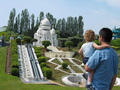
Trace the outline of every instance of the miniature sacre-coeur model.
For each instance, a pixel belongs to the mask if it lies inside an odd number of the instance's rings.
[[[51,25],[48,19],[46,18],[44,18],[41,22],[39,27],[37,31],[34,35],[34,39],[37,39],[37,42],[34,42],[33,45],[36,46],[42,46],[42,41],[47,40],[51,42],[51,46],[58,46],[58,42],[57,35],[54,28],[51,29]]]

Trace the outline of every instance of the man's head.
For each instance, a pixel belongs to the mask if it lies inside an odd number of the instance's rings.
[[[100,44],[101,42],[110,43],[111,42],[113,33],[112,32],[109,28],[102,28],[99,33],[99,38]]]

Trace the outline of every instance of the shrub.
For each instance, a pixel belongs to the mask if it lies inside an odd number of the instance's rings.
[[[62,67],[63,69],[67,69],[68,65],[67,63],[62,63]]]
[[[43,47],[35,47],[34,45],[34,49],[36,54],[39,53],[42,55],[43,55]]]
[[[41,68],[46,67],[46,63],[43,62],[40,64]]]
[[[51,42],[47,40],[43,41],[42,42],[42,46],[43,44],[46,49],[50,44],[51,46]]]
[[[53,78],[52,77],[52,70],[50,68],[44,67],[42,69],[44,76],[48,78],[49,79]]]
[[[36,53],[37,58],[41,57],[43,55],[40,53]]]
[[[65,44],[65,46],[69,48],[69,51],[70,49],[73,45],[73,42],[71,41],[66,41]]]
[[[11,74],[15,76],[19,76],[19,69],[17,68],[12,68],[11,73]]]
[[[69,39],[65,38],[58,38],[59,46],[61,47],[65,47],[65,42]]]
[[[42,56],[38,58],[39,63],[46,62],[48,58],[43,56]]]
[[[19,38],[17,38],[16,41],[17,44],[21,44],[21,39]]]
[[[79,44],[78,43],[83,41],[83,39],[79,37],[69,37],[68,40],[73,42],[73,47],[75,47]]]
[[[35,48],[35,53],[40,53],[40,50],[36,49]]]
[[[18,61],[17,51],[17,47],[16,40],[12,40],[10,45],[11,49],[10,47],[11,51],[11,74],[15,76],[19,76],[19,72]]]
[[[14,64],[16,65],[12,65],[12,68],[19,68],[18,64]]]
[[[39,40],[35,39],[30,40],[33,42],[37,42]]]
[[[18,66],[18,62],[17,49],[16,41],[14,40],[12,40],[11,43],[10,48],[11,46],[11,67],[13,67],[15,66],[13,65]]]
[[[26,43],[31,43],[32,42],[32,38],[28,36],[26,36],[23,38],[25,44]]]

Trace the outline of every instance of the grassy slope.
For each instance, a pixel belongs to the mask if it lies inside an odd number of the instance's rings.
[[[5,66],[6,52],[6,47],[2,47],[1,49],[0,47],[0,90],[68,90],[66,89],[71,90],[85,90],[85,88],[73,87],[64,87],[52,85],[41,85],[35,84],[37,85],[31,84],[24,84],[20,81],[18,77],[16,77],[9,75],[5,74],[4,69],[5,71]],[[112,90],[119,90],[120,88],[118,87],[116,87]]]

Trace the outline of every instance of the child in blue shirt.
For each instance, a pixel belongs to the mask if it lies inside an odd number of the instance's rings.
[[[84,35],[85,43],[83,44],[78,52],[79,52],[82,59],[83,59],[83,63],[86,64],[88,60],[92,55],[94,53],[95,49],[102,49],[107,47],[111,47],[109,46],[105,45],[107,46],[103,45],[98,45],[92,41],[96,40],[95,39],[95,35],[94,31],[90,30],[87,30]],[[94,72],[90,72],[88,76],[88,79],[87,86],[90,86],[91,85],[92,77]]]

